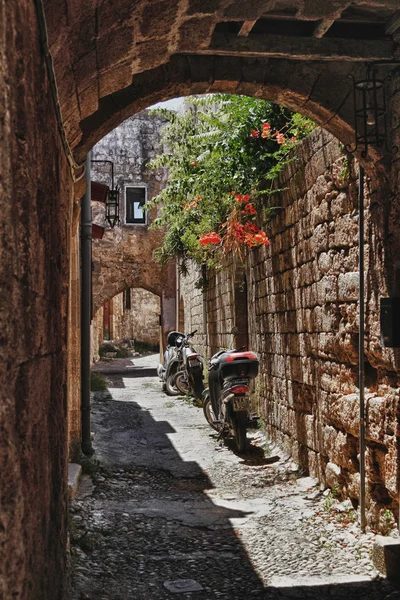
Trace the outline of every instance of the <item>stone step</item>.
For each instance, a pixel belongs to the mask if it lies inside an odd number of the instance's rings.
[[[372,555],[372,561],[376,569],[386,577],[397,582],[400,582],[400,538],[395,538],[383,536],[378,536],[375,538]]]

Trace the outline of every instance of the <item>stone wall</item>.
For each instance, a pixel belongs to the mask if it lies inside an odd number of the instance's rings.
[[[68,245],[72,200],[72,180],[61,144],[39,38],[35,4],[28,0],[0,1],[0,256],[0,511],[0,598],[62,600],[65,574],[67,529],[67,387],[66,383],[68,287]]]
[[[160,332],[159,322],[160,310],[160,298],[146,290],[138,289],[131,289],[131,301],[132,311],[126,311],[127,325],[130,329],[131,333],[131,338],[138,342],[142,342],[154,345],[159,344]]]
[[[269,248],[253,249],[243,266],[247,278],[249,346],[260,355],[261,367],[256,396],[270,435],[290,451],[300,465],[329,486],[337,487],[357,504],[359,489],[358,439],[359,435],[358,360],[358,225],[356,165],[347,165],[347,158],[341,154],[337,141],[324,131],[316,130],[297,150],[297,160],[288,165],[281,178],[280,210],[268,225],[271,244]],[[379,297],[388,295],[385,277],[384,212],[376,191],[369,197],[370,185],[366,185],[365,233],[366,311],[366,372],[367,505],[369,522],[376,526],[383,525],[385,508],[398,509],[398,478],[399,392],[397,388],[397,352],[380,346]],[[233,346],[238,333],[239,314],[237,309],[240,268],[232,264],[224,271],[209,279],[207,290],[207,333],[197,337],[197,347],[209,355],[221,346]],[[192,286],[201,274],[193,268],[188,278],[179,283],[185,307],[185,329],[203,328],[203,294]]]
[[[168,267],[161,267],[153,258],[153,251],[160,246],[163,235],[162,231],[149,228],[157,213],[157,209],[146,212],[146,224],[127,224],[125,217],[125,191],[127,186],[145,187],[148,201],[159,193],[166,180],[165,170],[151,171],[147,168],[148,162],[160,152],[160,131],[165,121],[152,115],[147,111],[143,111],[123,123],[97,144],[93,150],[92,158],[96,160],[110,160],[114,162],[115,184],[121,188],[120,203],[121,223],[113,229],[107,226],[102,240],[93,240],[93,304],[95,313],[107,300],[115,297],[127,288],[143,288],[161,298],[163,326],[165,332],[175,328],[175,269],[173,263]],[[93,163],[92,180],[110,185],[110,165]],[[94,221],[104,226],[104,207],[93,205]]]
[[[72,230],[70,246],[69,302],[68,311],[68,369],[67,373],[68,407],[68,444],[70,448],[70,455],[73,460],[80,451],[81,431],[81,331],[80,326],[81,292],[80,269],[80,230],[78,221],[76,221]]]
[[[160,298],[154,294],[142,289],[130,289],[131,301],[131,309],[127,308],[125,304],[125,292],[117,295],[109,301],[110,311],[110,339],[116,342],[121,342],[125,340],[133,340],[136,342],[142,342],[156,346],[159,344],[160,338],[159,315],[160,317]],[[96,314],[92,322],[92,334],[91,353],[93,363],[99,359],[99,348],[105,338],[104,324],[103,320],[104,316],[103,306]]]

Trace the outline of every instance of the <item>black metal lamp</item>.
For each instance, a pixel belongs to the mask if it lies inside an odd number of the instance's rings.
[[[385,147],[386,151],[395,154],[398,150],[397,146],[390,148],[389,143],[387,120],[386,82],[390,79],[390,76],[383,78],[377,78],[376,69],[380,66],[380,62],[376,63],[372,63],[367,70],[366,78],[358,81],[351,75],[349,76],[353,82],[354,117],[355,133],[355,144],[354,148],[347,147],[347,150],[352,153],[361,148],[361,157],[365,158],[368,153],[368,149],[370,145],[379,148]],[[398,61],[387,62],[390,64],[398,64]],[[386,64],[386,60],[381,62]]]
[[[111,188],[108,192],[108,195],[106,201],[106,215],[105,217],[111,228],[113,228],[120,223],[119,212],[119,188],[117,185],[114,189],[114,163],[109,160],[91,160],[92,163],[106,163],[111,165]]]
[[[106,215],[105,217],[112,229],[120,222],[119,213],[119,188],[117,185],[114,189],[109,190],[108,195],[106,202]]]

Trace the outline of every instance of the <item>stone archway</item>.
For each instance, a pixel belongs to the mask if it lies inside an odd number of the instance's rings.
[[[0,1],[1,22],[7,25],[0,30],[0,53],[2,57],[0,73],[0,149],[2,161],[0,228],[2,259],[1,347],[3,360],[0,366],[3,399],[0,425],[5,442],[0,445],[0,469],[10,475],[1,481],[1,507],[0,595],[62,599],[66,558],[67,520],[66,460],[67,456],[67,372],[68,314],[73,310],[68,293],[70,241],[83,189],[78,185],[74,192],[68,163],[58,131],[58,123],[40,38],[35,4],[27,0]],[[178,95],[222,91],[268,97],[310,116],[344,142],[352,141],[351,110],[346,102],[348,73],[365,72],[365,64],[373,59],[393,57],[399,46],[392,38],[397,0],[366,0],[325,2],[294,0],[289,4],[295,21],[314,23],[308,36],[290,36],[279,50],[275,37],[267,35],[263,46],[257,48],[246,33],[267,14],[278,10],[276,0],[214,0],[167,0],[62,2],[44,2],[64,125],[76,159],[82,161],[92,144],[128,116],[157,101]],[[342,13],[354,8],[374,14],[388,34],[377,40],[353,39],[321,38]],[[398,218],[389,208],[381,219],[396,253],[399,233]],[[225,46],[220,47],[221,38],[213,38],[217,23],[237,23],[240,35],[222,31]],[[391,113],[394,134],[399,108],[394,94]],[[392,264],[382,276],[388,278],[390,292],[393,286]],[[376,153],[371,153],[371,162],[380,158]]]
[[[176,270],[174,261],[165,266],[153,261],[153,251],[159,245],[162,233],[145,229],[130,231],[122,228],[111,231],[107,230],[102,240],[93,240],[93,315],[97,312],[105,303],[128,288],[142,288],[160,297],[161,301],[161,322],[164,339],[168,332],[175,327],[175,301]]]
[[[69,6],[51,3],[47,0],[45,4],[51,50],[53,55],[63,113],[68,115],[66,126],[77,159],[82,160],[91,146],[124,119],[157,101],[178,96],[219,91],[264,97],[310,116],[320,125],[346,143],[352,143],[353,121],[351,102],[346,102],[351,91],[346,75],[364,73],[366,64],[372,61],[392,59],[395,55],[395,34],[398,24],[393,16],[399,4],[394,0],[382,2],[359,0],[350,3],[344,0],[334,3],[305,2],[298,0],[283,4],[274,0],[242,3],[237,0],[220,0],[206,3],[195,0],[188,2],[161,0],[154,2],[143,1],[133,4],[124,0]]]
[[[147,289],[134,287],[126,287],[122,291],[106,301],[93,316],[91,330],[91,353],[92,361],[96,362],[100,357],[99,350],[105,340],[112,340],[117,344],[122,343],[129,348],[134,347],[135,351],[151,350],[158,351],[160,338],[161,296]]]

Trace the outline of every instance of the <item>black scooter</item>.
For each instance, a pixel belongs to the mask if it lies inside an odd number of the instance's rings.
[[[162,382],[162,387],[163,391],[172,396],[178,395],[182,392],[174,385],[174,379],[179,369],[179,364],[178,351],[185,337],[185,334],[177,331],[173,331],[168,334],[167,339],[168,346],[164,353],[163,359],[163,363],[158,365],[157,372],[159,377]]]
[[[249,391],[250,380],[258,376],[259,362],[257,357],[253,352],[245,351],[241,348],[236,350],[221,350],[211,358],[209,368],[209,388],[204,391],[203,398],[203,409],[205,417],[210,425],[223,435],[233,435],[237,449],[240,453],[245,450],[247,441],[247,429],[251,407]]]
[[[203,379],[204,361],[203,357],[194,350],[190,343],[190,341],[197,331],[196,330],[185,336],[177,350],[178,368],[176,374],[172,379],[171,384],[179,390],[183,395],[191,395],[201,400],[204,389]]]

